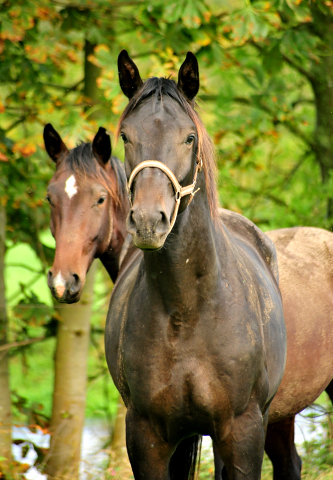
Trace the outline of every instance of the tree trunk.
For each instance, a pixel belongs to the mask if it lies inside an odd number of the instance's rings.
[[[122,478],[130,478],[132,472],[129,461],[126,448],[125,420],[126,412],[126,408],[120,396],[119,397],[117,414],[115,419],[111,443],[111,451],[109,467],[110,470],[116,469],[121,472]],[[84,93],[85,97],[91,99],[95,105],[95,109],[88,118],[90,118],[97,120],[103,117],[103,106],[97,107],[98,102],[100,102],[102,93],[97,86],[97,79],[100,74],[100,69],[91,63],[88,59],[89,55],[93,54],[95,45],[86,40],[85,45],[85,78]]]
[[[311,25],[316,35],[321,38],[323,47],[321,52],[319,64],[313,60],[311,70],[311,82],[315,97],[316,111],[316,126],[314,134],[314,144],[317,162],[320,166],[323,183],[328,183],[333,172],[333,57],[331,53],[333,49],[333,15],[328,7],[324,13],[318,2],[311,2],[311,9],[313,17],[313,22]],[[333,198],[329,198],[328,202],[327,215],[333,225]]]
[[[12,460],[11,449],[11,429],[12,425],[11,412],[11,404],[9,380],[9,370],[8,351],[4,352],[0,352],[0,439],[0,456],[7,460],[0,460],[0,472],[5,473],[7,468]],[[5,207],[0,204],[0,345],[7,343],[7,337],[8,321],[7,317],[5,293],[4,270],[5,243],[6,229],[6,212]]]
[[[102,108],[101,101],[103,93],[98,87],[97,83],[97,79],[100,75],[101,69],[89,61],[88,57],[94,53],[94,49],[96,45],[93,44],[86,39],[85,44],[85,62],[84,66],[85,72],[84,91],[84,95],[87,101],[92,103],[86,108],[87,112],[91,107],[93,107],[92,111],[89,115],[89,119],[95,119],[97,120],[102,117]]]
[[[92,307],[93,283],[96,266],[94,262],[87,277],[83,293],[78,304],[65,306],[60,311],[62,319],[58,329],[55,365],[55,384],[53,398],[53,407],[51,425],[52,434],[49,457],[46,466],[46,472],[51,477],[68,474],[73,478],[77,478],[79,473],[81,439],[84,422],[87,374],[87,367],[91,313]],[[89,55],[93,54],[95,45],[86,40],[85,44],[84,85],[84,94],[87,100],[91,100],[93,106],[99,102],[101,93],[97,86],[96,82],[101,70],[88,60]],[[98,108],[91,113],[90,118],[97,119],[101,112]]]
[[[56,354],[55,358],[55,374],[52,417],[50,429],[51,433],[51,442],[46,464],[46,472],[51,478],[69,475],[71,479],[78,478],[79,470],[82,430],[83,432],[86,397],[87,368],[90,332],[90,322],[92,307],[94,281],[96,264],[93,264],[87,276],[85,286],[80,301],[76,304],[63,306],[60,310],[61,320],[58,325]]]

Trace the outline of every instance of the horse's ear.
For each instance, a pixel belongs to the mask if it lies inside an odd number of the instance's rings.
[[[188,52],[185,60],[181,66],[179,71],[178,78],[178,82],[177,86],[179,90],[181,90],[185,97],[190,101],[192,101],[196,95],[199,89],[199,70],[198,63],[196,57],[192,52]]]
[[[53,161],[57,163],[60,158],[61,158],[63,154],[68,153],[68,150],[57,131],[53,127],[51,124],[47,124],[44,128],[43,134],[45,147],[48,154]]]
[[[118,70],[120,86],[124,94],[125,94],[130,100],[143,84],[142,80],[140,76],[139,71],[136,65],[129,56],[126,50],[122,50],[119,55],[118,60]]]
[[[107,132],[105,128],[100,127],[93,141],[92,148],[94,156],[103,168],[110,158],[112,150],[110,136]]]

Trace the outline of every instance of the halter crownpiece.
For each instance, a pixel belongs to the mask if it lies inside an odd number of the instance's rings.
[[[202,170],[203,165],[202,158],[199,159],[201,160],[197,162],[192,184],[191,184],[182,188],[176,177],[172,171],[163,163],[159,161],[153,160],[147,160],[142,162],[135,167],[131,174],[127,184],[127,191],[131,206],[132,204],[131,198],[132,194],[131,189],[135,178],[142,169],[149,168],[159,168],[168,177],[172,184],[175,192],[175,199],[176,205],[171,219],[169,233],[173,227],[176,220],[181,198],[187,195],[191,195],[188,206],[192,200],[194,196],[200,188],[194,191],[196,184],[197,176],[198,172]]]

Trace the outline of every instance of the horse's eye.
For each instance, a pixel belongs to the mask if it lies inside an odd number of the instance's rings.
[[[98,199],[97,204],[99,205],[103,204],[106,198],[105,196],[102,196]]]
[[[191,145],[193,142],[195,138],[195,135],[194,134],[190,134],[187,138],[185,142],[186,144]]]
[[[52,205],[51,200],[49,195],[46,195],[45,200],[48,201],[49,204]]]
[[[126,135],[122,132],[121,131],[120,135],[125,145],[129,141]]]

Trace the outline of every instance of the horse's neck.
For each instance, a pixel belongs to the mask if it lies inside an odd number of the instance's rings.
[[[115,282],[119,272],[121,252],[127,233],[125,222],[126,218],[122,211],[120,218],[114,219],[113,230],[110,242],[106,250],[100,257],[100,259],[102,262],[113,282]]]
[[[127,194],[123,195],[124,200],[121,206],[113,207],[111,209],[109,221],[112,221],[112,233],[109,244],[104,252],[99,258],[102,262],[113,282],[113,284],[116,280],[119,272],[121,252],[127,234],[126,223],[126,219],[129,208],[129,203],[127,198]],[[113,177],[111,181],[116,182],[116,176],[114,172],[112,172]]]
[[[218,283],[218,277],[220,273],[220,262],[218,255],[224,240],[223,234],[212,220],[207,202],[196,196],[190,206],[180,215],[174,228],[170,234],[163,248],[157,252],[144,252],[144,262],[148,293],[152,303],[161,299],[168,312],[181,309],[189,310],[197,308],[198,297],[202,298],[213,295]]]

